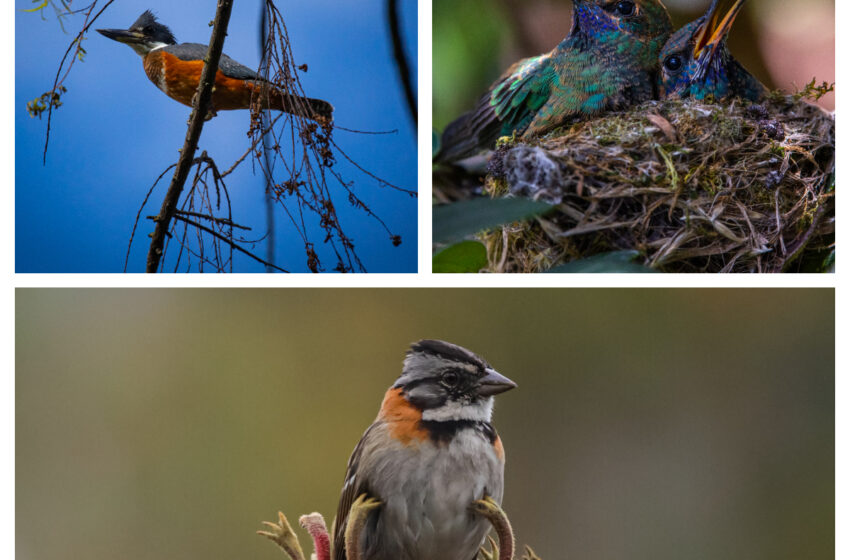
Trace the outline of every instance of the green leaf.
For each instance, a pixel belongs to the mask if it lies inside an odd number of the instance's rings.
[[[587,258],[574,261],[553,268],[545,272],[554,273],[653,273],[657,271],[632,261],[640,255],[639,251],[627,250],[599,254]]]
[[[520,221],[543,214],[553,208],[552,205],[523,198],[501,198],[497,199],[479,198],[445,205],[438,205],[433,208],[433,235],[435,243],[448,243],[459,240],[481,231],[495,228],[503,224]]]
[[[476,241],[463,241],[447,248],[436,254],[433,258],[432,265],[432,269],[434,273],[477,273],[483,268],[487,266],[487,260],[486,249],[483,244]]]
[[[835,252],[833,251],[828,260],[825,264],[825,268],[823,272],[835,274]]]
[[[824,249],[817,251],[803,251],[799,258],[799,263],[792,264],[792,271],[802,273],[834,273],[835,269],[835,249]]]
[[[29,9],[24,9],[21,11],[28,12],[35,12],[40,10],[44,8],[48,5],[48,0],[43,0],[40,5],[33,7],[35,8]],[[33,0],[33,4],[34,3],[39,0]]]

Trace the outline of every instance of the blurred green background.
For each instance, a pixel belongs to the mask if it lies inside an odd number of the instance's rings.
[[[281,552],[253,532],[282,509],[292,520],[315,509],[332,518],[348,455],[377,412],[384,390],[396,379],[408,343],[424,337],[442,338],[471,348],[520,385],[518,389],[497,397],[495,420],[507,450],[505,507],[512,518],[520,545],[529,542],[544,559],[826,559],[834,556],[834,294],[833,290],[502,289],[212,290],[90,290],[29,289],[16,291],[16,550],[18,558],[154,559],[169,558],[234,558],[283,559]]]
[[[513,63],[520,59],[550,51],[569,32],[571,25],[571,1],[566,0],[433,0],[433,126],[440,131],[452,120],[472,108],[479,96]],[[750,0],[735,23],[729,39],[730,52],[767,85],[794,92],[813,78],[830,82],[835,82],[835,0]],[[677,28],[705,13],[711,0],[663,0]],[[834,109],[834,94],[829,94],[818,102],[829,110]]]

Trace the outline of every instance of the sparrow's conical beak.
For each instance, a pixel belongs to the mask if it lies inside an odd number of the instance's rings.
[[[513,388],[517,387],[516,383],[492,369],[488,367],[485,371],[486,375],[480,380],[478,391],[479,396],[489,396],[498,394],[509,390]]]

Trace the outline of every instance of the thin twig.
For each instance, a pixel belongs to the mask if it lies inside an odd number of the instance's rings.
[[[251,227],[241,225],[234,223],[230,218],[222,218],[196,212],[185,210],[176,210],[174,215],[179,215],[192,216],[212,221],[219,224],[244,230],[251,231]],[[151,219],[155,219],[155,217],[150,217]]]
[[[231,247],[255,260],[260,263],[268,267],[271,267],[281,272],[288,273],[289,271],[275,265],[266,261],[240,246],[226,236],[197,222],[190,220],[179,214],[174,214],[173,219],[187,224],[209,234],[226,243]]]
[[[225,177],[234,171],[245,159],[250,153],[256,149],[257,145],[261,142],[263,137],[271,131],[278,120],[287,113],[280,112],[271,122],[267,128],[262,132],[260,136],[253,141],[251,145],[228,169],[221,173],[221,177]]]
[[[54,95],[59,86],[67,77],[74,63],[77,59],[82,43],[83,36],[90,27],[98,18],[115,0],[108,0],[101,10],[92,18],[88,19],[97,4],[94,2],[88,7],[89,11],[86,15],[86,21],[85,25],[69,45],[64,54],[56,73],[54,80],[53,86],[50,93]],[[49,141],[52,116],[54,105],[51,101],[48,105],[48,117],[47,121],[45,143],[43,153],[43,165],[46,165],[46,157]],[[70,52],[76,44],[73,57],[64,75],[60,78],[61,71]]]

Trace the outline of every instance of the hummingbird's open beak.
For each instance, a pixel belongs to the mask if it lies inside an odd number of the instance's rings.
[[[723,42],[728,34],[737,16],[740,12],[746,0],[713,0],[702,26],[696,39],[694,47],[694,59],[704,64],[711,60],[719,47]]]

